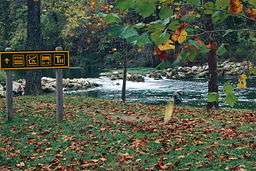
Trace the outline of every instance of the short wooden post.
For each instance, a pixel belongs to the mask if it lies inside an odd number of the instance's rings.
[[[6,111],[7,119],[10,120],[14,118],[13,105],[13,88],[12,75],[12,71],[6,71]],[[5,51],[8,52],[12,51],[12,49],[10,48],[6,48]]]
[[[63,70],[61,69],[56,69],[56,113],[58,121],[62,121],[64,118],[64,105],[63,107],[64,102],[63,87]],[[61,47],[56,47],[55,50],[57,51],[61,51],[64,49]]]

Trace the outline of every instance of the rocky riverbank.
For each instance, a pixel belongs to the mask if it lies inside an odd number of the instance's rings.
[[[186,66],[174,68],[170,68],[163,70],[156,70],[143,74],[139,74],[135,72],[127,74],[127,80],[135,82],[145,82],[145,78],[148,77],[157,80],[164,79],[175,79],[179,80],[186,79],[194,79],[203,78],[201,79],[207,78],[209,73],[207,64],[206,65],[198,66],[186,67]],[[101,81],[101,77],[97,79],[88,79],[84,78],[74,79],[64,79],[63,81],[64,91],[69,91],[84,90],[100,86]],[[241,74],[248,70],[248,69],[251,64],[250,62],[246,61],[239,63],[232,62],[226,61],[218,65],[218,72],[220,76],[228,76],[226,77],[234,76],[236,77]],[[54,78],[50,78],[42,77],[42,89],[44,93],[51,93],[55,92],[56,88],[56,81]],[[19,80],[13,82],[13,90],[14,94],[23,94],[24,89],[25,85],[25,80]],[[122,71],[114,71],[109,73],[102,73],[100,76],[107,77],[111,80],[117,80],[122,79],[123,76]],[[0,97],[5,97],[5,85],[0,85]]]
[[[209,69],[207,65],[201,65],[203,66],[198,66],[186,67],[186,66],[174,68],[170,68],[163,70],[157,70],[144,75],[140,74],[134,74],[128,73],[127,78],[128,81],[144,82],[145,81],[145,77],[149,77],[154,79],[157,80],[165,78],[168,79],[190,79],[207,78],[209,73],[208,69]],[[240,62],[234,62],[226,61],[218,65],[218,70],[219,76],[224,76],[222,77],[229,76],[236,76],[240,75],[248,70],[249,66],[252,64],[248,61]],[[123,78],[122,72],[120,72],[115,71],[110,74],[106,75],[107,76],[112,80],[122,79],[122,76]]]
[[[94,82],[89,79],[84,78],[80,78],[78,79],[64,79],[63,81],[64,91],[84,90],[87,89],[96,87],[100,86],[99,84]],[[41,81],[42,85],[42,91],[45,93],[51,93],[55,92],[56,88],[56,79],[52,78],[43,77]],[[14,95],[17,94],[24,94],[25,80],[19,80],[17,81],[13,81],[13,91]],[[0,83],[0,97],[5,97],[5,85],[1,85]]]

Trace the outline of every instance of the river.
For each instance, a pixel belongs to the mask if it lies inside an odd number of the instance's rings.
[[[181,105],[201,107],[206,105],[207,101],[207,94],[208,84],[207,80],[169,80],[171,79],[156,80],[146,77],[144,82],[135,82],[127,81],[127,101],[132,102],[140,102],[148,104],[166,104],[171,98],[173,93],[177,91],[181,91],[183,101]],[[118,100],[121,96],[122,80],[118,80],[112,81],[106,77],[102,77],[97,79],[92,79],[93,81],[102,85],[101,87],[85,90],[67,92],[67,94],[72,95],[77,95],[109,99],[113,99]],[[248,81],[248,88],[243,90],[236,90],[236,96],[238,97],[238,101],[234,108],[256,109],[256,80],[255,78]],[[222,79],[220,82],[220,106],[224,107],[228,107],[224,102],[225,95],[222,90],[223,89],[224,82],[229,81],[235,83],[235,80],[229,79]]]

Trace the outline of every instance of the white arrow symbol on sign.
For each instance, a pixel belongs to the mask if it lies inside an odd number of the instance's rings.
[[[10,59],[6,58],[5,59],[5,63],[8,64],[9,64]]]

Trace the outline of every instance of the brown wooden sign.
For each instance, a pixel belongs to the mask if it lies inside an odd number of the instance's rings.
[[[68,68],[69,66],[69,52],[67,51],[26,51],[22,52],[0,52],[0,70],[24,70],[37,69],[64,68]]]

